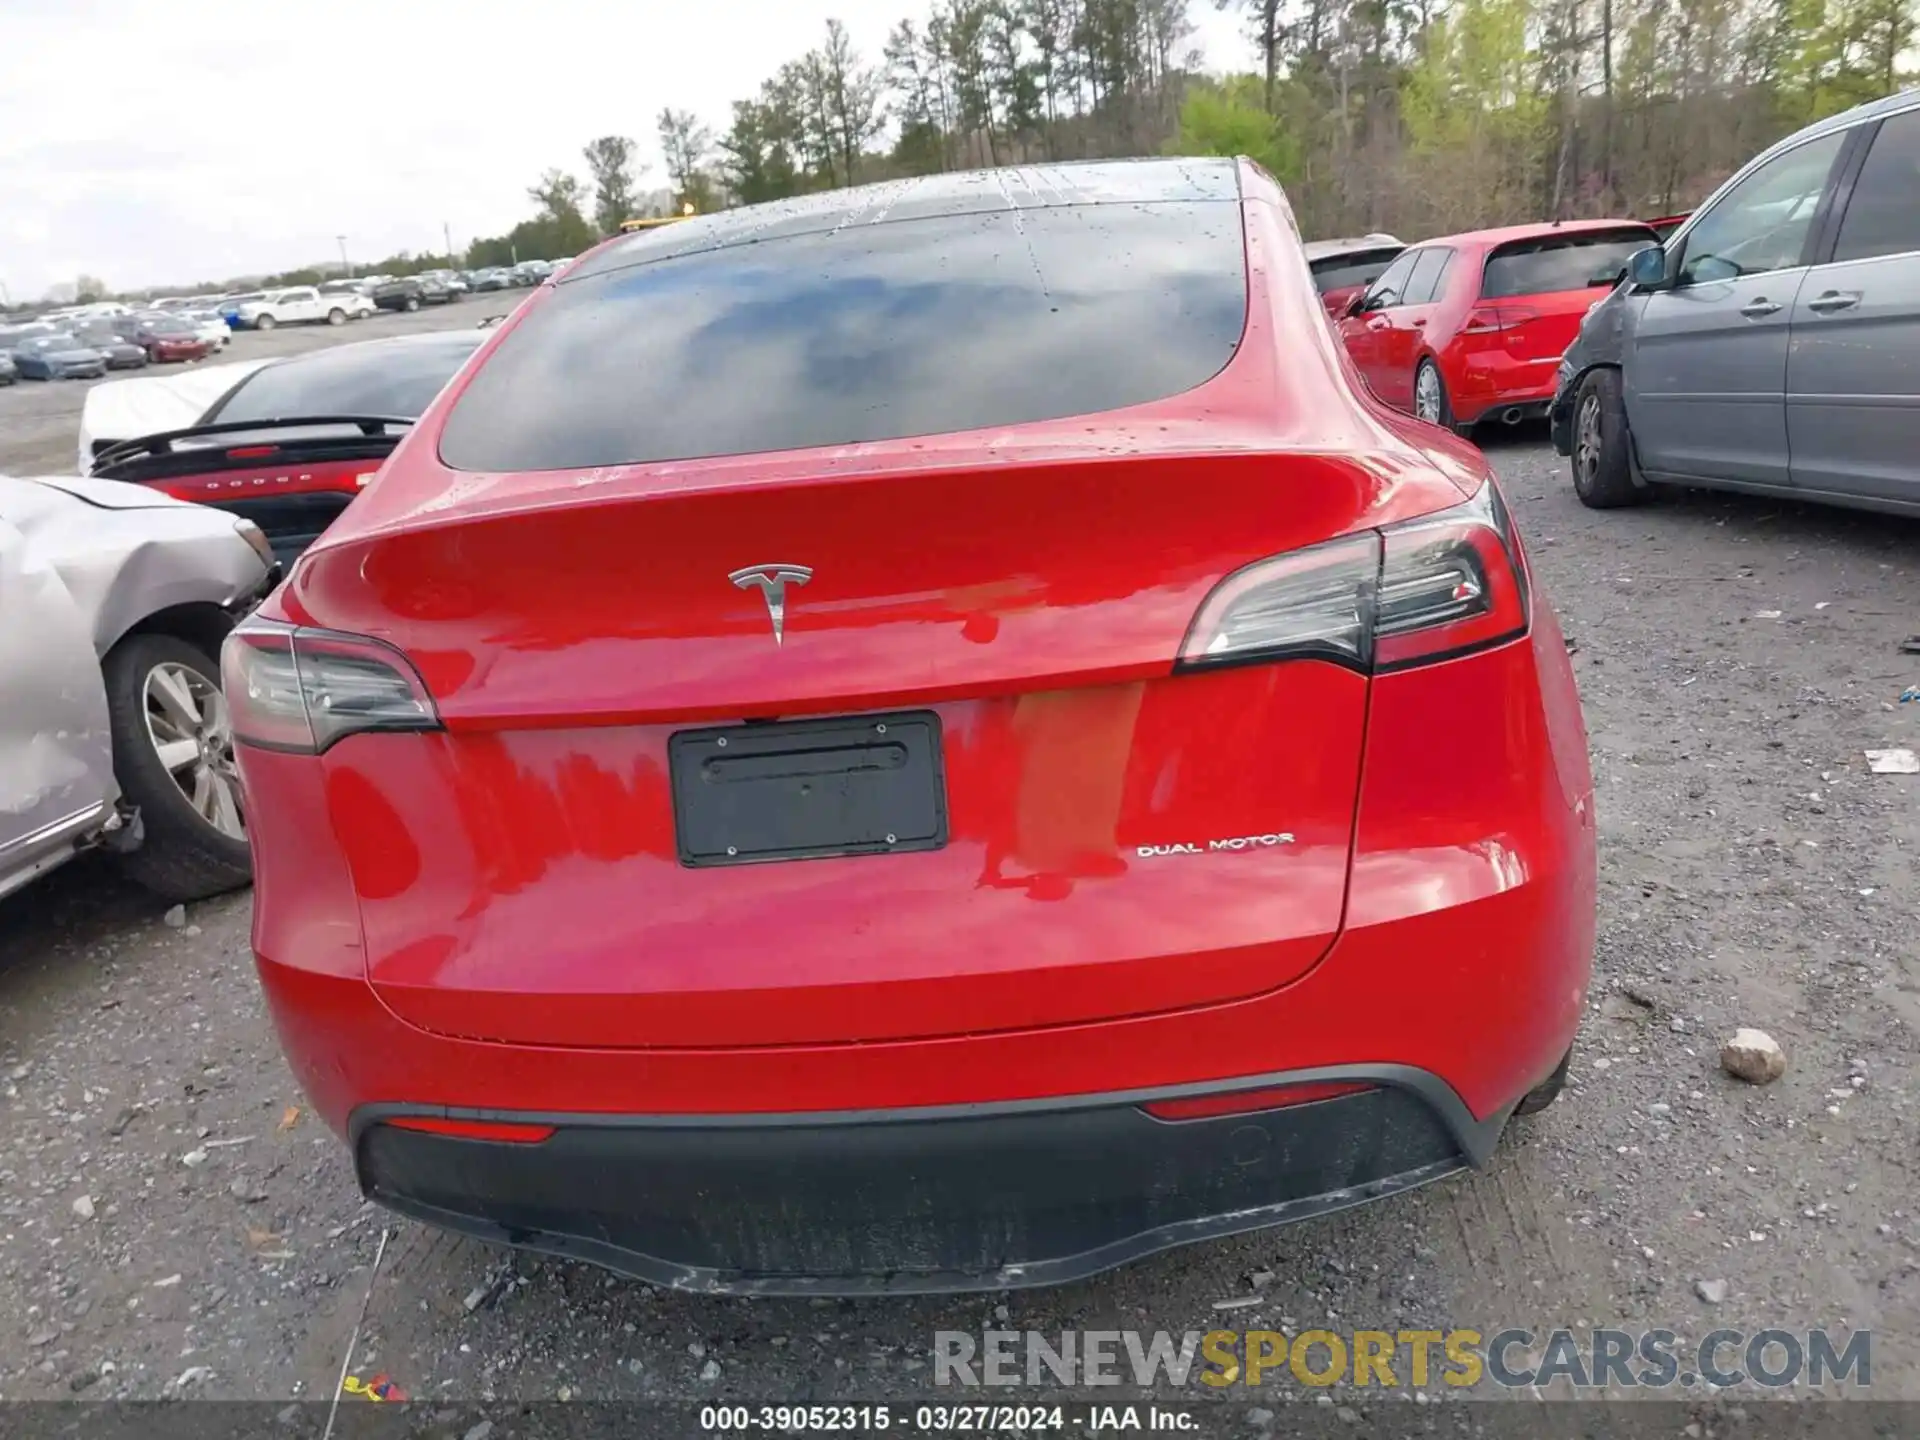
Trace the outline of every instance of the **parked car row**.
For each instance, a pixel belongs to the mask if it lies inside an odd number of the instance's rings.
[[[467,280],[475,292],[531,287],[539,284],[570,263],[574,257],[561,257],[551,261],[533,260],[506,267],[494,267],[468,272]]]
[[[1389,234],[1313,242],[1304,247],[1312,277],[1351,361],[1378,400],[1465,435],[1479,422],[1551,418],[1554,447],[1569,458],[1579,498],[1596,508],[1638,503],[1659,483],[1717,486],[1920,514],[1920,217],[1920,91],[1907,91],[1811,126],[1764,152],[1694,211],[1647,220],[1603,220],[1525,225],[1443,236],[1406,247]]]
[[[0,366],[0,385],[22,378],[42,380],[99,378],[110,370],[139,369],[149,364],[199,360],[214,352],[227,338],[223,325],[216,340],[209,332],[212,322],[188,312],[100,312],[55,323],[46,320],[0,329],[0,354],[7,362]]]

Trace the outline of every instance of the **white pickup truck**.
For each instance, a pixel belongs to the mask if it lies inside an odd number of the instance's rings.
[[[343,293],[337,292],[323,293],[318,287],[302,286],[267,292],[261,298],[241,303],[235,312],[239,327],[267,331],[279,325],[305,323],[345,324],[348,320],[373,314],[375,309],[370,297],[357,292]]]

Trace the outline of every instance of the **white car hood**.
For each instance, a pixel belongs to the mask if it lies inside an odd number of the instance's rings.
[[[269,362],[266,358],[209,365],[203,364],[171,374],[132,378],[98,384],[87,392],[80,422],[77,451],[77,468],[83,475],[91,469],[95,446],[195,425],[208,408],[236,383]]]

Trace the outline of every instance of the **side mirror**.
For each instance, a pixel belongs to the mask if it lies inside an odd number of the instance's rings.
[[[1363,290],[1355,295],[1345,308],[1342,318],[1352,318],[1364,313],[1366,308],[1367,292]]]
[[[1642,290],[1656,290],[1668,288],[1668,272],[1667,255],[1662,245],[1653,245],[1639,250],[1631,257],[1628,267],[1628,277],[1636,288]]]

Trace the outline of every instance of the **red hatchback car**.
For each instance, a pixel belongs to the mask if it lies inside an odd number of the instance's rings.
[[[1338,327],[1352,361],[1381,400],[1464,434],[1482,419],[1510,423],[1544,417],[1555,393],[1557,361],[1576,336],[1586,312],[1616,284],[1632,254],[1658,241],[1650,227],[1631,221],[1582,221],[1494,229],[1428,240],[1403,252],[1353,305]]]
[[[1249,164],[1187,159],[938,176],[721,213],[610,241],[531,294],[425,412],[357,502],[303,556],[223,657],[257,850],[257,964],[285,1052],[318,1113],[348,1141],[364,1194],[402,1213],[488,1239],[586,1259],[668,1286],[764,1293],[1021,1287],[1068,1280],[1171,1245],[1283,1222],[1395,1193],[1488,1159],[1508,1118],[1558,1090],[1586,990],[1595,920],[1594,797],[1568,653],[1482,456],[1364,396],[1324,320],[1284,195]]]

